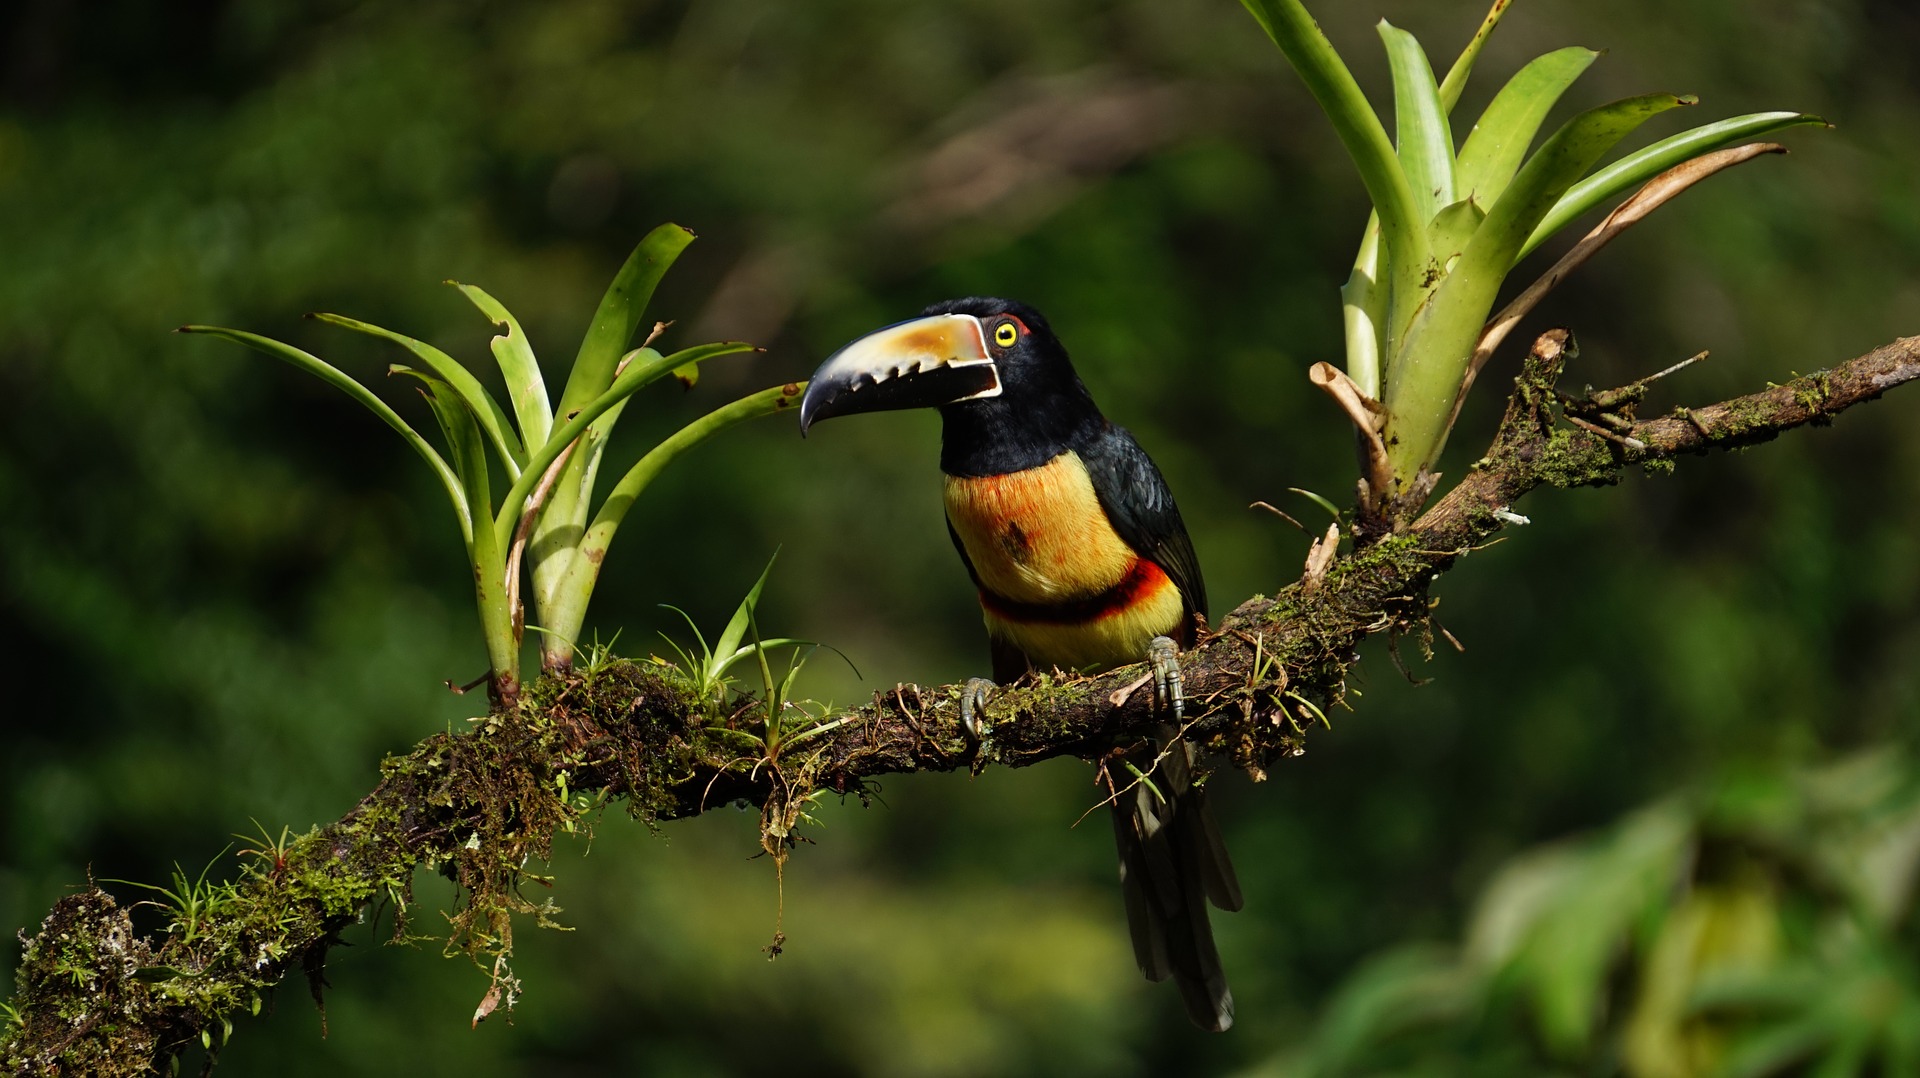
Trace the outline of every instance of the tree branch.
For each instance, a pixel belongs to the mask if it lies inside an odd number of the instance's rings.
[[[435,736],[382,765],[382,782],[342,819],[284,844],[267,843],[237,883],[195,887],[194,901],[173,903],[173,923],[162,939],[143,939],[111,896],[93,886],[59,901],[25,949],[0,1063],[9,1073],[131,1075],[164,1065],[197,1040],[218,1051],[233,1013],[257,1007],[263,992],[299,966],[319,992],[327,949],[369,903],[389,903],[404,934],[414,866],[425,862],[461,885],[448,951],[464,950],[493,971],[476,1022],[519,990],[509,968],[514,914],[547,915],[519,892],[528,858],[547,858],[554,833],[585,830],[607,797],[626,797],[631,814],[653,824],[740,800],[761,804],[763,844],[781,858],[808,803],[825,793],[860,794],[868,778],[901,772],[1017,767],[1064,755],[1096,760],[1152,733],[1160,722],[1132,667],[1089,678],[1055,673],[1003,688],[984,710],[991,729],[983,743],[970,742],[958,720],[958,686],[901,686],[827,720],[793,719],[769,739],[763,702],[742,698],[723,712],[679,671],[663,663],[615,660],[529,686],[518,711],[489,716],[468,733]],[[1358,644],[1371,633],[1424,631],[1430,582],[1514,520],[1511,506],[1534,487],[1612,484],[1629,467],[1663,470],[1680,454],[1751,445],[1832,416],[1920,376],[1920,337],[1901,339],[1828,370],[1726,402],[1643,420],[1634,415],[1646,382],[1571,400],[1556,388],[1574,346],[1558,329],[1535,342],[1489,452],[1437,505],[1395,533],[1356,536],[1357,548],[1274,596],[1245,601],[1182,658],[1191,737],[1260,779],[1276,759],[1296,754],[1324,708],[1340,701]]]

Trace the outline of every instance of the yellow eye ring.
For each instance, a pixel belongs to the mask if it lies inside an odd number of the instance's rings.
[[[994,343],[1000,347],[1010,347],[1016,343],[1018,336],[1018,329],[1010,322],[1003,322],[994,329]]]

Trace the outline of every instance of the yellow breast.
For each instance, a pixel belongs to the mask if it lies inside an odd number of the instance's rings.
[[[1036,468],[994,477],[946,477],[945,500],[948,519],[978,577],[985,623],[990,634],[1013,645],[1037,666],[1088,669],[1140,661],[1154,635],[1179,633],[1186,608],[1178,589],[1159,567],[1138,557],[1113,529],[1078,456],[1070,451]]]
[[[1119,582],[1134,562],[1134,553],[1113,531],[1079,456],[1069,450],[1040,467],[992,477],[945,477],[945,502],[948,519],[971,561],[982,588],[1019,603],[1051,603],[1095,595]]]

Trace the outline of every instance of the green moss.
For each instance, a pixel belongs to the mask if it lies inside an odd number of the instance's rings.
[[[553,926],[557,908],[520,894],[531,864],[548,859],[555,830],[579,828],[588,800],[577,800],[568,783],[574,770],[588,766],[597,723],[624,721],[637,695],[662,691],[660,683],[627,664],[613,677],[542,679],[530,686],[522,709],[492,716],[473,733],[430,737],[410,753],[383,761],[381,789],[336,824],[255,851],[235,882],[193,886],[193,900],[156,945],[138,937],[112,897],[95,889],[63,901],[27,949],[12,1006],[23,1016],[0,1050],[8,1073],[54,1064],[26,1057],[27,1045],[60,1044],[58,1063],[70,1073],[139,1074],[202,1035],[211,1049],[227,1036],[229,1015],[256,1010],[263,992],[296,963],[318,962],[336,932],[372,903],[387,902],[395,911],[395,939],[405,939],[414,868],[422,862],[448,875],[459,888],[445,950],[471,956],[500,984],[509,982],[515,917]],[[647,798],[640,811],[653,815],[671,800],[658,760],[687,762],[687,753],[635,753],[647,763],[610,772]],[[648,745],[664,748],[672,739],[663,723],[645,736]],[[133,1043],[116,1030],[141,1031],[150,1041]]]
[[[134,931],[126,910],[95,886],[59,901],[22,954],[13,1003],[20,1019],[0,1041],[0,1068],[7,1073],[64,1073],[114,1076],[144,1073],[157,1054],[166,1028],[138,1020],[156,1001],[150,981],[158,965],[149,944]],[[59,1045],[58,1055],[35,1054],[34,1046]]]
[[[317,971],[340,929],[378,902],[393,908],[395,941],[407,941],[415,866],[426,863],[458,885],[443,951],[468,957],[487,973],[503,1006],[510,1007],[520,988],[509,967],[516,926],[555,926],[559,908],[521,894],[537,863],[549,859],[554,832],[587,830],[607,797],[626,796],[631,814],[651,824],[695,810],[720,781],[720,798],[762,789],[762,845],[780,861],[823,791],[823,775],[845,773],[849,749],[835,738],[808,739],[766,751],[764,706],[737,696],[714,715],[654,663],[606,659],[581,671],[530,682],[517,709],[492,715],[471,732],[430,736],[409,753],[383,761],[380,788],[340,822],[248,851],[237,880],[208,886],[191,932],[177,924],[158,942],[139,938],[111,897],[95,889],[63,903],[29,947],[14,1002],[25,1022],[0,1042],[1,1071],[33,1070],[26,1045],[54,1045],[69,1073],[139,1074],[203,1036],[213,1050],[229,1035],[232,1015],[257,1010],[265,990],[297,966]],[[1003,691],[990,708],[1021,734],[1011,755],[1032,758],[1071,734],[1070,713],[1093,704],[1101,683],[1078,675],[1049,675]],[[1343,691],[1339,609],[1289,588],[1282,599],[1311,629],[1287,628],[1299,654],[1279,656],[1300,671],[1291,688],[1316,700],[1338,700]],[[1286,711],[1279,684],[1250,685],[1237,697],[1263,722],[1249,724],[1248,760],[1298,752],[1303,732],[1297,723],[1265,721]],[[1419,556],[1411,537],[1390,537],[1335,567],[1339,576]],[[960,762],[971,758],[971,747],[951,719],[927,724],[934,750]]]
[[[1424,548],[1422,538],[1409,533],[1385,534],[1330,565],[1322,582],[1311,588],[1299,583],[1281,591],[1267,607],[1249,621],[1223,627],[1257,638],[1262,654],[1247,683],[1222,694],[1226,712],[1239,718],[1216,731],[1209,744],[1258,781],[1276,761],[1302,754],[1307,731],[1322,726],[1322,713],[1343,705],[1346,695],[1346,672],[1353,649],[1369,626],[1415,624],[1424,614],[1424,600],[1400,594],[1427,576],[1444,557]]]
[[[1742,438],[1758,430],[1772,428],[1772,419],[1768,406],[1764,401],[1748,398],[1741,398],[1728,402],[1719,420],[1715,425],[1714,441],[1722,441]]]
[[[1803,408],[1810,412],[1818,412],[1832,396],[1831,371],[1821,371],[1811,375],[1798,379],[1794,387],[1794,397]]]
[[[1541,482],[1561,488],[1612,485],[1618,482],[1618,472],[1610,458],[1585,451],[1577,442],[1573,431],[1565,429],[1554,429],[1529,468]]]

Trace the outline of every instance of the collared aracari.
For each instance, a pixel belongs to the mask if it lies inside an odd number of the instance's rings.
[[[1132,436],[1103,417],[1044,318],[1030,307],[1004,299],[970,298],[933,304],[920,317],[878,330],[839,349],[817,369],[801,405],[801,432],[825,417],[880,410],[937,406],[943,419],[941,462],[949,534],[978,590],[996,683],[1039,669],[1099,670],[1148,659],[1155,671],[1156,696],[1177,722],[1179,709],[1177,647],[1191,644],[1207,613],[1198,561],[1174,500],[1158,469]],[[1161,745],[1135,750],[1128,761],[1152,780],[1108,772],[1116,790],[1112,805],[1124,898],[1136,960],[1149,980],[1175,979],[1192,1020],[1217,1032],[1232,1025],[1233,1005],[1207,919],[1206,902],[1233,912],[1243,906],[1239,887],[1201,788],[1191,784],[1192,752],[1170,723],[1161,727]],[[975,679],[962,700],[969,730],[980,736],[972,714],[993,683]]]

